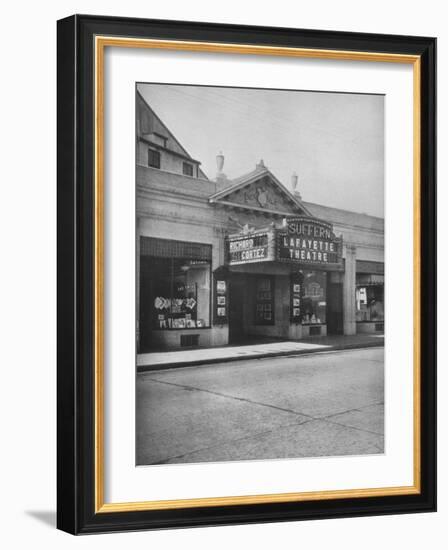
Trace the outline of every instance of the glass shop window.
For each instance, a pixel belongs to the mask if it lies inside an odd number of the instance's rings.
[[[357,284],[356,289],[356,322],[371,322],[384,321],[384,284]]]
[[[303,286],[302,309],[302,324],[326,324],[326,296],[327,276],[326,272],[312,271],[304,271]]]
[[[173,258],[150,258],[151,263],[149,273],[151,293],[150,298],[152,309],[152,325],[155,330],[166,330],[210,327],[210,262],[205,260],[197,260]]]

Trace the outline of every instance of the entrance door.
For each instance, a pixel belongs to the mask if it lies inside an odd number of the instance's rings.
[[[245,291],[247,292],[244,276],[233,274],[229,282],[229,343],[237,343],[243,341],[245,337],[244,324],[244,311]]]
[[[327,311],[326,315],[327,321],[327,333],[338,335],[343,334],[343,283],[331,283],[329,282],[327,286]]]

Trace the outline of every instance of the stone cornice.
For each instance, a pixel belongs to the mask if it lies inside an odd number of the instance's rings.
[[[194,225],[212,229],[220,228],[226,231],[230,231],[229,224],[216,220],[212,223],[209,222],[212,221],[201,217],[186,216],[182,218],[181,224]],[[157,212],[143,211],[137,209],[137,218],[147,218],[152,220],[156,219],[170,221],[179,224],[179,213],[175,210],[161,214]]]
[[[291,216],[295,215],[293,213],[276,210],[272,210],[267,208],[258,207],[251,205],[246,205],[241,203],[237,203],[233,202],[220,200],[220,201],[215,203],[221,206],[223,205],[232,209],[235,209],[249,211],[254,211],[261,214],[277,216],[284,217]]]
[[[165,199],[171,198],[177,201],[181,198],[191,203],[199,203],[207,207],[209,205],[207,196],[200,197],[187,193],[180,191],[174,191],[172,190],[168,191],[165,189],[154,187],[149,188],[144,184],[137,183],[137,200],[139,196],[150,198],[153,196],[162,197]]]
[[[178,205],[179,198],[186,202],[184,203],[196,207],[205,208],[206,210],[213,209],[212,212],[215,212],[215,208],[210,204],[207,196],[200,197],[180,191],[169,191],[162,189],[153,187],[149,188],[144,184],[137,184],[137,201],[139,196],[150,199],[154,197],[162,198],[167,202],[171,202],[175,201]],[[242,204],[223,201],[219,203],[233,209],[242,210],[268,216],[291,216],[291,212],[286,212],[250,206],[246,206]],[[363,226],[346,224],[338,222],[334,222],[327,220],[333,224],[335,232],[342,230],[372,234],[384,237],[384,231],[373,228],[368,228]],[[177,214],[177,219],[179,222],[179,214]],[[158,213],[156,216],[160,216]]]

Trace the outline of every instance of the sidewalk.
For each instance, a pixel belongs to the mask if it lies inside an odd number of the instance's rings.
[[[360,334],[351,336],[336,336],[320,337],[298,341],[284,341],[261,344],[192,349],[168,352],[156,352],[137,355],[137,371],[141,372],[206,364],[270,357],[307,354],[311,353],[384,346],[384,334]]]

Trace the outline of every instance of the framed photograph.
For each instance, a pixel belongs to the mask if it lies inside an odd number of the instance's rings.
[[[225,294],[226,292],[226,281],[224,280],[217,280],[217,292],[220,293]]]
[[[58,21],[58,528],[73,534],[434,511],[436,507],[436,399],[435,104],[436,42],[434,38],[105,17],[82,15]]]

